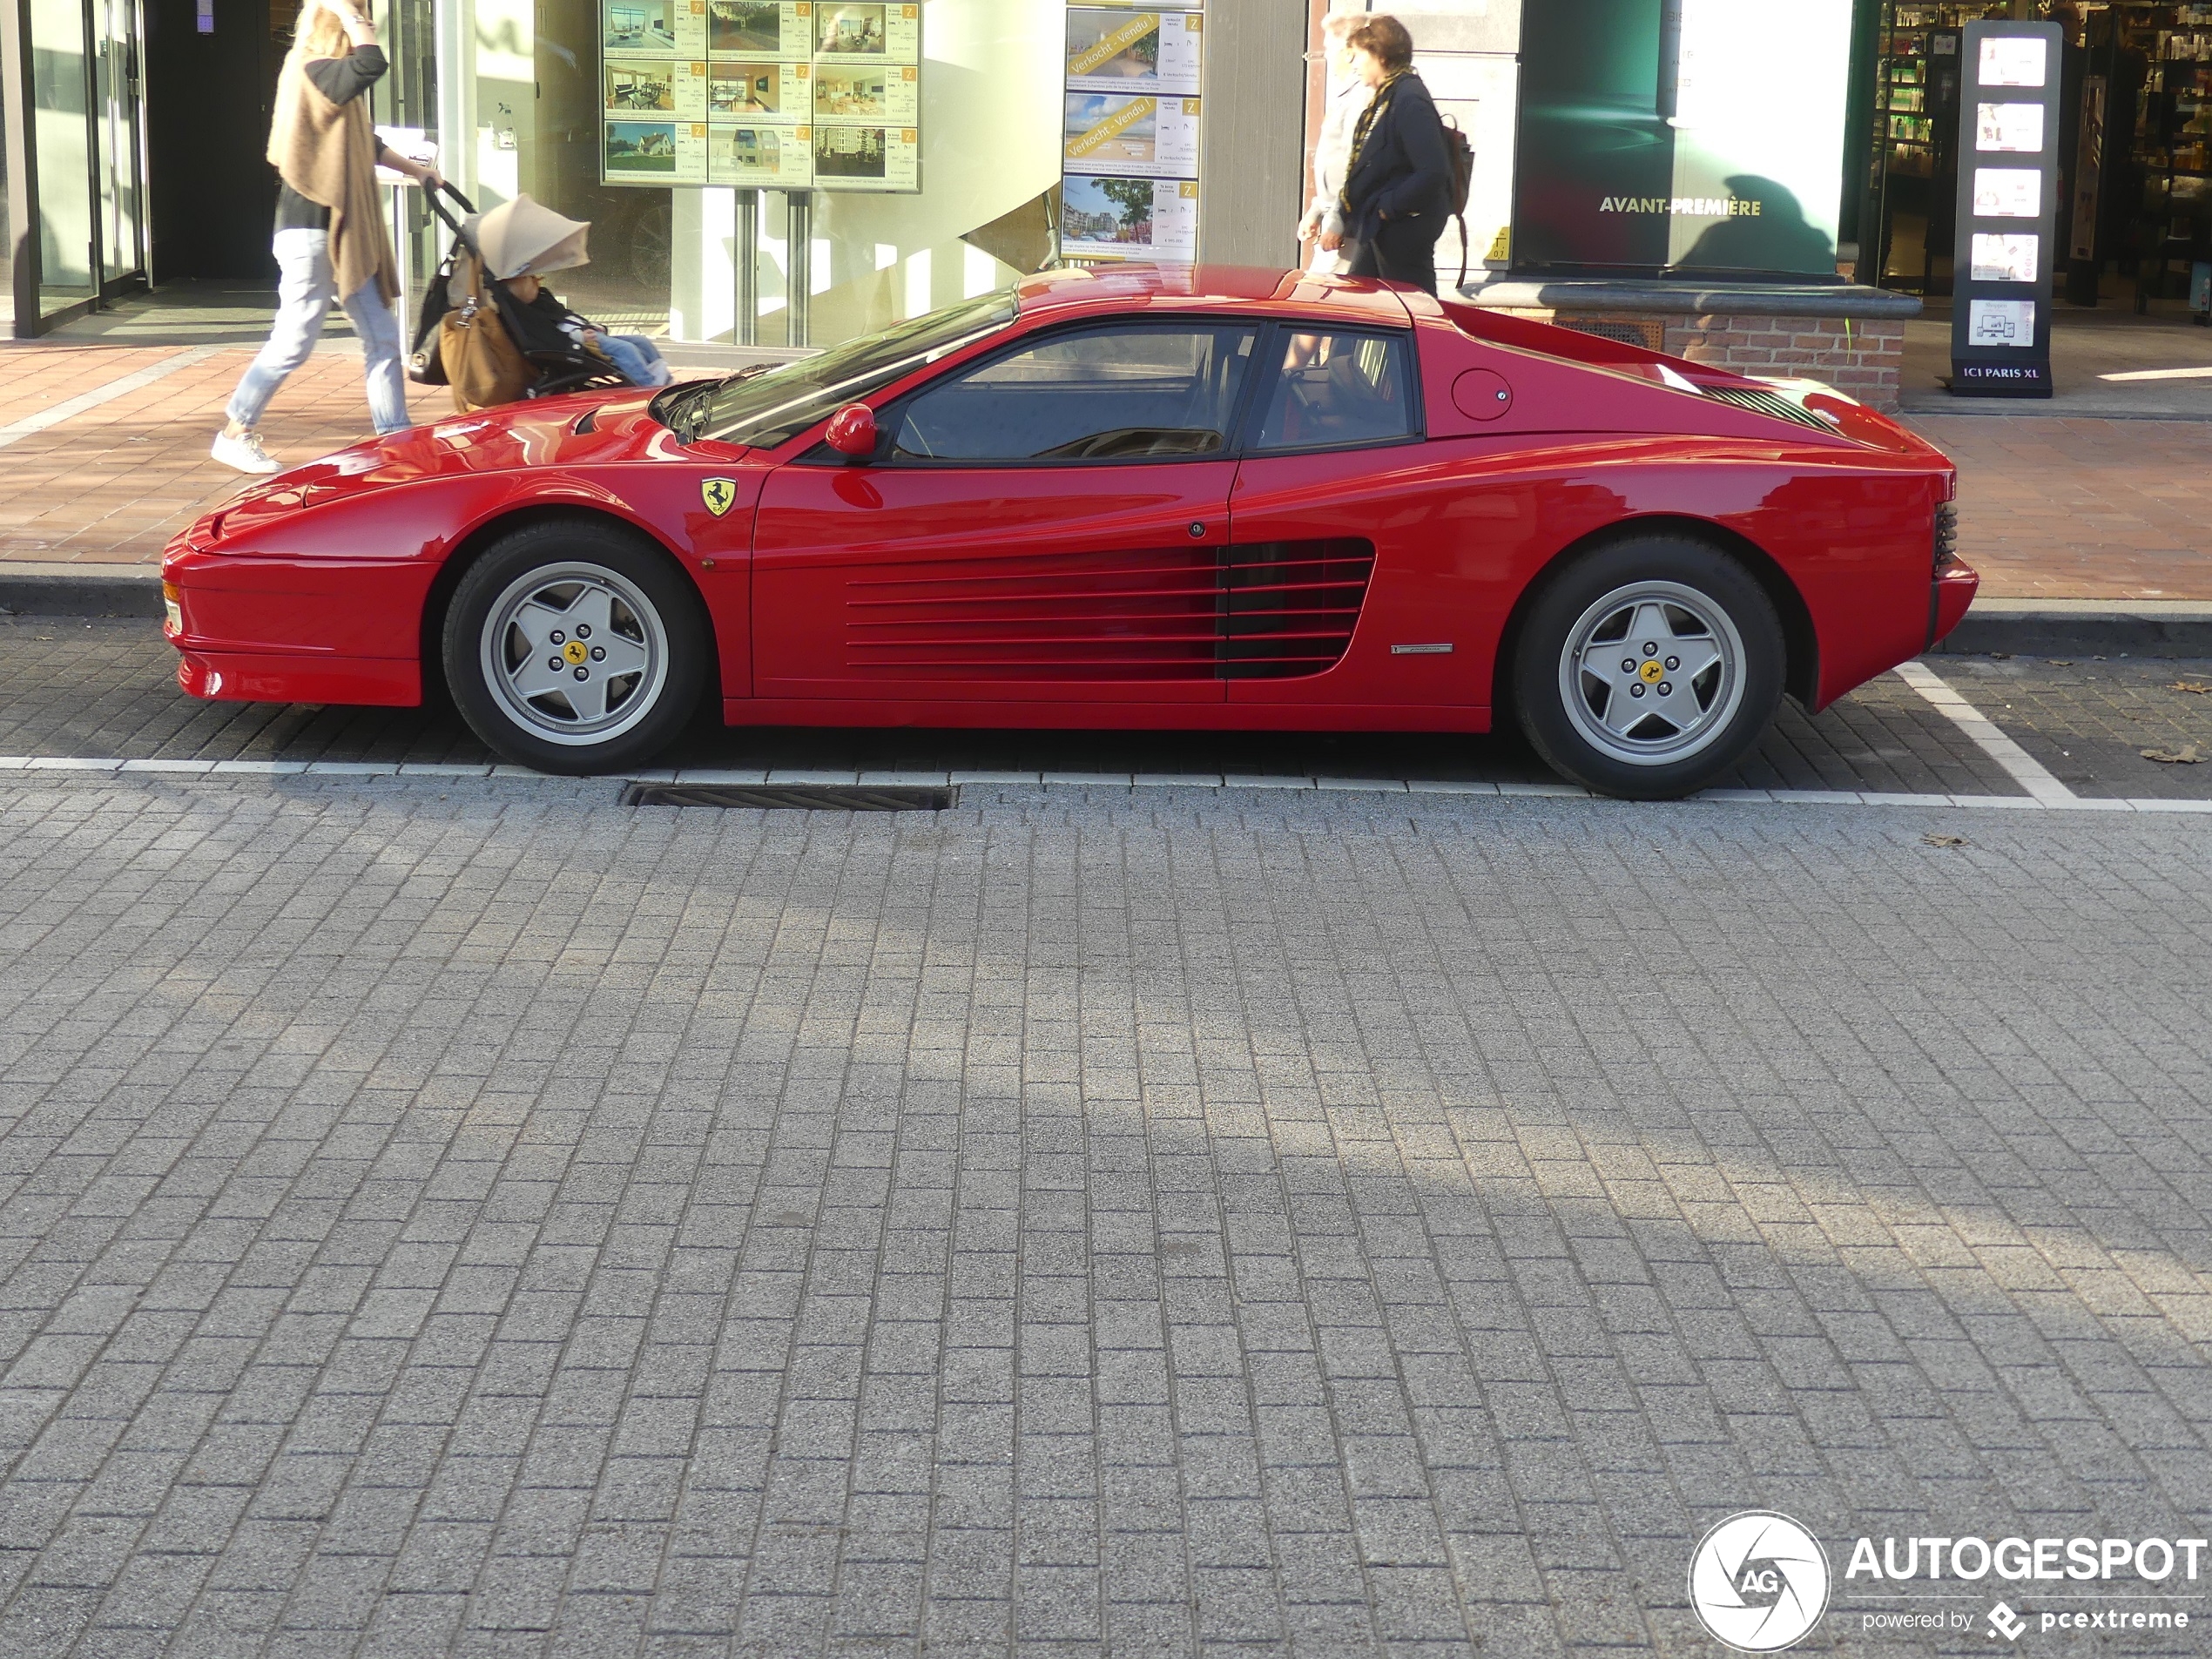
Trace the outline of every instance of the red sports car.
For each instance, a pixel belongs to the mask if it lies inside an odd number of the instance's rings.
[[[456,418],[357,446],[267,481],[180,536],[163,561],[181,685],[196,697],[414,705],[438,675],[473,729],[508,759],[565,773],[634,768],[669,742],[706,695],[732,724],[1485,732],[1508,709],[1548,762],[1592,788],[1635,798],[1682,795],[1722,774],[1756,742],[1785,690],[1814,710],[1949,632],[1979,581],[1952,553],[1954,471],[1941,454],[1881,415],[1812,382],[1762,382],[1626,345],[1365,280],[1204,268],[1050,273],[778,368],[647,393],[583,394]]]

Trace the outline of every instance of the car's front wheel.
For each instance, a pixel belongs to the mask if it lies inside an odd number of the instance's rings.
[[[1756,577],[1738,562],[1703,543],[1674,536],[1650,536],[1616,543],[1574,560],[1548,580],[1527,617],[1514,663],[1513,685],[1520,721],[1531,744],[1554,770],[1601,792],[1635,799],[1669,799],[1693,792],[1725,773],[1757,742],[1777,707],[1785,676],[1786,646],[1776,608]]]
[[[469,567],[455,590],[442,631],[442,664],[455,704],[470,727],[502,758],[543,771],[576,774],[618,770],[648,759],[678,734],[697,705],[706,676],[710,633],[696,593],[664,556],[610,526],[556,523],[529,527],[503,536]]]

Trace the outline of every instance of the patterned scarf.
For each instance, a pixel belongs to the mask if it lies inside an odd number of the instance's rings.
[[[1352,145],[1344,167],[1347,183],[1375,123],[1389,100],[1393,89],[1410,71],[1410,67],[1393,72],[1378,87],[1368,106],[1361,114],[1355,126]],[[1340,190],[1339,206],[1346,213],[1351,211],[1348,198]]]

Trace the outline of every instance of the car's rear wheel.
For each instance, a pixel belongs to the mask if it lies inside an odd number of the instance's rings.
[[[1635,799],[1667,799],[1691,793],[1725,773],[1758,741],[1778,705],[1786,671],[1786,645],[1775,607],[1757,579],[1738,562],[1711,547],[1678,536],[1651,536],[1615,543],[1574,560],[1548,579],[1527,617],[1513,664],[1513,685],[1521,725],[1540,755],[1562,774],[1604,793]]]
[[[447,614],[442,641],[446,679],[463,718],[488,745],[508,760],[544,771],[576,774],[618,770],[646,760],[675,737],[697,705],[706,676],[709,631],[696,593],[664,556],[610,526],[557,523],[520,529],[493,544],[462,577]]]

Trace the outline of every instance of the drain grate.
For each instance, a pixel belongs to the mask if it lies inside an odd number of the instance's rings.
[[[958,804],[958,787],[637,783],[627,786],[621,799],[624,805],[858,812],[943,811]]]

